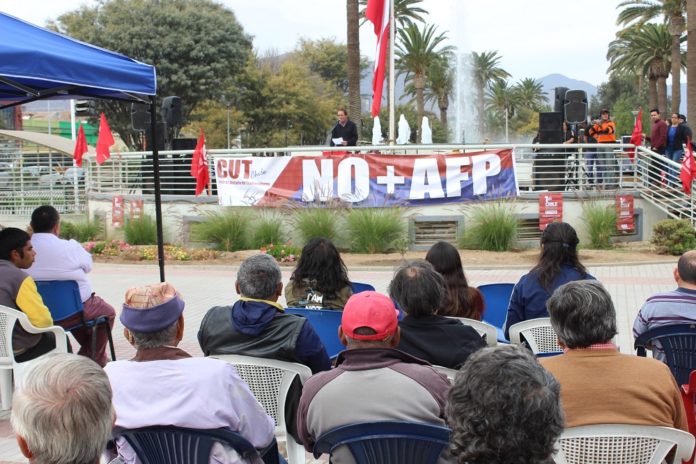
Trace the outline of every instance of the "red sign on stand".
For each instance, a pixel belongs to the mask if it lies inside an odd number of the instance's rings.
[[[616,228],[620,231],[632,231],[635,229],[634,210],[634,197],[631,195],[617,195],[615,203],[616,213]]]
[[[563,216],[562,212],[563,208],[563,198],[561,193],[542,193],[539,197],[539,227],[542,231],[552,222],[562,221]]]
[[[142,218],[143,214],[144,201],[141,198],[136,200],[131,200],[129,205],[130,207],[129,211],[129,215],[130,219],[138,219]]]
[[[124,220],[124,201],[122,196],[117,195],[112,198],[112,225],[115,227],[119,227],[123,226]]]

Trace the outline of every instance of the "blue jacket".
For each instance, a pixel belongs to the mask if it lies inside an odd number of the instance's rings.
[[[556,288],[569,282],[579,280],[596,280],[593,276],[589,274],[582,275],[576,268],[564,264],[559,274],[552,283],[550,292],[540,286],[537,272],[531,272],[523,276],[515,286],[510,300],[505,325],[505,337],[509,339],[509,328],[516,323],[531,319],[549,317],[546,307],[546,302]]]

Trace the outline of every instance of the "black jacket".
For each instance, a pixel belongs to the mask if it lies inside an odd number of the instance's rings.
[[[332,130],[331,135],[331,141],[330,145],[335,146],[332,140],[340,137],[344,140],[348,142],[347,146],[357,146],[358,135],[357,128],[356,124],[349,120],[348,119],[344,127],[338,121]]]

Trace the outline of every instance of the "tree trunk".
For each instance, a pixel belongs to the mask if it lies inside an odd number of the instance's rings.
[[[485,102],[484,97],[485,87],[485,83],[477,83],[477,100],[478,118],[477,122],[479,135],[479,141],[483,142],[484,138],[484,134],[485,126],[484,128],[485,116]]]
[[[671,109],[672,113],[680,113],[681,89],[681,60],[680,37],[684,30],[684,17],[680,14],[670,16],[669,32],[672,36],[671,55],[672,92],[672,96]]]
[[[449,135],[447,113],[449,105],[449,100],[447,95],[445,94],[438,99],[438,105],[440,113],[440,120],[447,140],[449,140]]]
[[[666,109],[664,108],[659,108],[657,102],[657,79],[653,76],[649,76],[648,81],[649,108],[658,108],[663,113]]]
[[[661,75],[657,77],[657,94],[658,108],[667,110],[667,83],[666,85],[667,75]]]
[[[359,138],[362,132],[361,121],[360,75],[360,57],[359,34],[359,4],[358,0],[346,0],[347,12],[347,45],[348,61],[347,66],[348,88],[348,99],[349,113],[357,127]]]
[[[417,124],[417,134],[416,143],[419,144],[422,142],[422,121],[424,114],[424,97],[425,79],[425,75],[418,73],[414,75],[413,82],[416,93]]]
[[[687,82],[691,82],[691,85],[687,85],[687,114],[688,118],[696,117],[696,1],[692,0],[687,0],[686,4],[687,18]]]

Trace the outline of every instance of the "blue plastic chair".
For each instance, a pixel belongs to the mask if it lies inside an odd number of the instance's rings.
[[[449,442],[450,431],[447,427],[429,424],[394,421],[360,423],[343,426],[330,431],[319,437],[313,449],[313,454],[316,459],[322,454],[332,454],[337,447],[345,445],[349,448],[357,464],[382,464],[389,463],[412,464],[435,464]]]
[[[226,428],[212,429],[194,429],[169,426],[156,426],[143,428],[120,431],[120,435],[124,437],[134,450],[142,464],[208,464],[210,460],[210,451],[215,443],[225,444],[236,450],[244,459],[248,459],[256,455],[260,454],[265,464],[276,464],[280,463],[277,446],[275,439],[265,450],[258,450],[247,440],[238,433]]]
[[[498,342],[508,342],[504,335],[503,330],[507,315],[507,311],[512,293],[515,284],[511,283],[496,283],[480,285],[478,289],[484,297],[485,309],[483,316],[483,321],[489,323],[497,328],[498,338]]]
[[[60,322],[83,311],[83,305],[80,294],[78,285],[76,281],[36,281],[37,289],[44,303],[48,308],[55,323],[60,325]],[[85,320],[83,318],[81,323],[68,327],[63,327],[67,332],[82,327],[93,328],[91,344],[93,354],[96,354],[96,339],[98,327],[103,325],[107,333],[111,356],[112,360],[116,360],[115,351],[109,321],[105,315],[92,320]]]
[[[351,282],[352,293],[355,294],[360,293],[366,291],[375,291],[375,287],[373,285],[365,283],[357,282]]]
[[[324,345],[330,358],[335,357],[339,352],[344,350],[345,346],[341,343],[338,337],[338,328],[341,324],[342,310],[317,309],[299,308],[286,308],[285,313],[299,315],[307,318],[309,322],[317,333],[320,339]]]
[[[650,330],[640,335],[635,341],[634,346],[638,356],[646,356],[646,346],[655,342],[659,342],[664,352],[667,364],[679,385],[689,384],[689,376],[692,371],[696,369],[696,323],[694,324],[683,324],[664,326]]]

